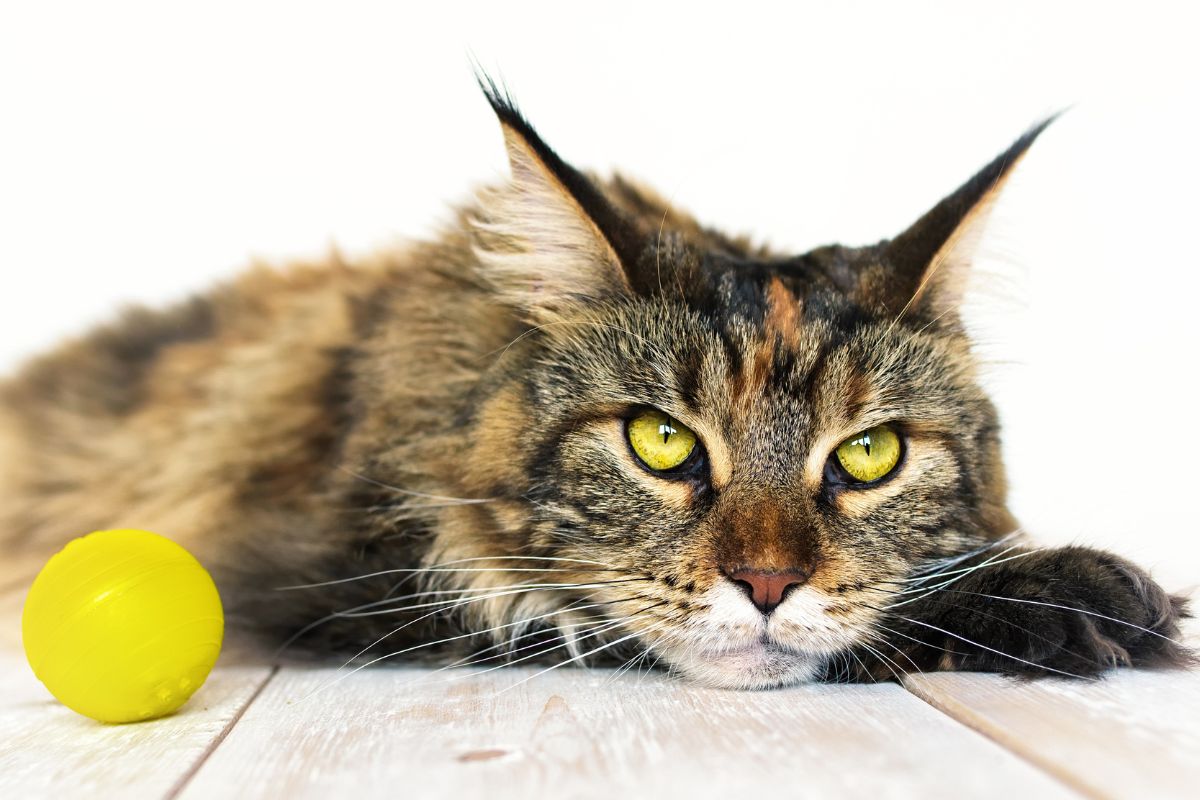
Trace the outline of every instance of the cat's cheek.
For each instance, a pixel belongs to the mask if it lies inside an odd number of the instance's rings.
[[[498,389],[481,407],[477,423],[464,441],[469,449],[465,457],[457,461],[464,489],[473,495],[481,497],[495,495],[502,487],[521,486],[527,479],[527,440],[528,410],[521,386],[515,383]],[[508,454],[507,458],[495,458],[496,453]]]

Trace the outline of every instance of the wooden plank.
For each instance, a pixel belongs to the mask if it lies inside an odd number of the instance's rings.
[[[14,589],[7,591],[0,591],[0,652],[21,653],[21,614],[28,585],[22,584]]]
[[[993,675],[941,673],[906,678],[907,688],[941,710],[982,733],[1090,796],[1112,798],[1192,798],[1200,796],[1200,673],[1118,670],[1098,683],[1058,679],[1020,682]]]
[[[219,665],[205,684],[178,713],[164,719],[128,725],[104,725],[81,716],[56,702],[32,673],[20,651],[7,646],[0,649],[0,798],[28,798],[167,797],[204,759],[272,674],[270,667]]]
[[[808,686],[768,692],[738,692],[698,688],[662,675],[624,676],[566,668],[525,680],[534,671],[515,668],[484,673],[437,673],[405,668],[363,670],[332,686],[330,669],[284,668],[183,790],[182,799],[232,796],[297,800],[304,797],[573,797],[754,797],[783,792],[784,796],[902,798],[995,796],[997,786],[1022,799],[1078,796],[1058,782],[894,685]]]

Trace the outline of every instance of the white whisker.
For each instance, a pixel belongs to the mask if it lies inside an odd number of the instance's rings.
[[[955,589],[945,589],[944,592],[971,595],[996,600],[1041,606],[1070,611],[1098,618],[1129,627],[1144,633],[1155,636],[1176,644],[1183,644],[1151,629],[1120,619],[1089,610],[1060,604],[1034,600],[1001,596]]]
[[[541,561],[564,562],[597,565],[607,570],[618,571],[601,562],[583,559],[529,556],[486,556],[455,560],[425,567],[401,568],[382,570],[350,577],[314,583],[275,587],[275,591],[284,591],[324,587],[373,578],[386,575],[397,574],[428,573],[444,571],[441,567],[457,564],[484,561],[505,561],[509,560],[526,561]],[[494,571],[531,571],[497,567]],[[557,571],[547,567],[545,571]]]
[[[358,479],[371,484],[403,495],[447,502],[453,504],[466,505],[493,502],[500,498],[462,498],[433,494],[400,488],[358,473],[342,465],[338,465],[338,469]]]
[[[1039,669],[1082,680],[1083,676],[1030,661],[982,644],[942,628],[900,615],[894,615],[900,619],[938,632],[993,653]],[[928,644],[887,627],[880,625],[879,627],[892,633],[928,646]]]

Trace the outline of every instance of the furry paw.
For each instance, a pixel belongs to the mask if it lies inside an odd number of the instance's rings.
[[[1078,546],[1037,552],[973,571],[909,607],[896,610],[903,613],[904,635],[925,645],[916,652],[931,668],[1036,675],[1057,674],[1088,678],[1116,666],[1185,666],[1194,663],[1193,653],[1180,643],[1179,620],[1187,615],[1185,599],[1168,594],[1140,568],[1111,554]]]

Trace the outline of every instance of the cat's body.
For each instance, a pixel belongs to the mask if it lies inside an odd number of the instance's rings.
[[[262,269],[173,310],[140,312],[34,362],[0,388],[0,541],[19,581],[66,539],[93,529],[141,526],[176,538],[210,566],[236,619],[273,647],[291,638],[308,651],[385,656],[486,662],[646,657],[721,686],[768,686],[816,677],[881,678],[905,669],[956,668],[1089,675],[1116,663],[1183,663],[1188,654],[1171,642],[1182,607],[1135,567],[1103,552],[1075,549],[1034,552],[1019,540],[1005,505],[995,412],[975,381],[974,360],[955,311],[963,273],[993,197],[1036,129],[899,238],[866,248],[831,247],[787,258],[707,230],[627,181],[587,179],[556,158],[507,102],[492,92],[515,170],[512,184],[484,191],[435,241],[350,266],[337,259],[278,272]],[[697,443],[680,466],[655,471],[631,445],[627,426],[655,408],[694,432]],[[831,455],[856,432],[894,429],[903,448],[887,475],[864,483],[846,475]]]

